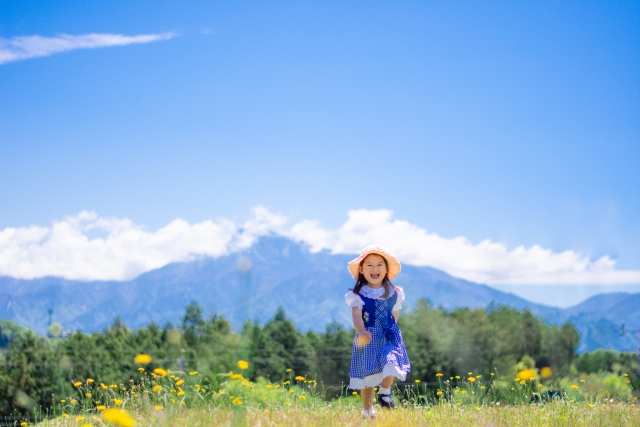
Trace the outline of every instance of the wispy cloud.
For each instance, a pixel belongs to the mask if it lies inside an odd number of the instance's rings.
[[[170,39],[177,35],[173,33],[145,34],[130,36],[119,34],[105,34],[91,33],[93,34],[76,35],[60,34],[53,37],[45,37],[36,35],[30,36],[22,36],[10,38],[0,38],[0,64],[34,58],[48,56],[57,53],[79,49],[83,49],[130,45],[131,44],[141,44]]]
[[[615,268],[616,261],[607,256],[594,260],[575,251],[556,252],[537,246],[508,249],[503,244],[487,240],[474,244],[464,237],[444,238],[408,222],[394,219],[391,210],[356,210],[348,212],[348,220],[336,229],[327,229],[310,219],[287,226],[287,219],[259,206],[254,209],[250,220],[240,225],[226,219],[191,224],[178,218],[157,231],[149,231],[127,219],[103,218],[92,212],[84,212],[55,223],[49,227],[33,226],[0,230],[0,275],[24,278],[54,276],[83,280],[127,280],[147,271],[175,262],[189,261],[204,256],[219,257],[251,246],[259,236],[273,233],[285,236],[308,245],[311,251],[329,250],[333,253],[356,254],[367,244],[378,243],[394,251],[403,263],[437,268],[457,277],[488,284],[606,284],[640,284],[640,271],[622,271]],[[100,230],[107,236],[103,238],[90,238],[94,230]]]

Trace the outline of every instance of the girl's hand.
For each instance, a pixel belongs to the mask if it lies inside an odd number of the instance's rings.
[[[366,330],[362,330],[364,331],[358,331],[358,345],[362,347],[366,345],[371,341],[372,337],[371,333]]]

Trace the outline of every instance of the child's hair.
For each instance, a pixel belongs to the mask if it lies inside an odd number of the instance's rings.
[[[395,287],[388,278],[388,272],[389,268],[388,263],[385,257],[382,257],[384,261],[386,267],[387,273],[385,273],[385,277],[383,279],[382,284],[385,290],[384,295],[383,293],[382,299],[387,299],[389,296],[391,287],[395,288]],[[358,295],[360,290],[361,290],[362,286],[369,284],[366,279],[362,273],[359,273],[358,278],[356,284],[352,290],[354,294]],[[359,266],[361,267],[366,259],[366,257],[360,262]]]

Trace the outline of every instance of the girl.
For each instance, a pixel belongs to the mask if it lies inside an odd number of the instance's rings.
[[[403,290],[393,285],[390,280],[396,277],[401,268],[400,262],[391,254],[379,246],[369,246],[363,250],[360,256],[348,263],[350,273],[357,282],[353,289],[345,295],[346,302],[351,307],[353,323],[357,332],[354,341],[350,371],[350,389],[362,389],[363,416],[373,417],[374,387],[380,385],[378,401],[383,409],[395,409],[390,390],[394,376],[403,382],[411,368],[401,333],[396,323],[404,296]]]

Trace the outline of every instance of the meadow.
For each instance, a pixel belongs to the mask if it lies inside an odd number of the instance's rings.
[[[360,393],[343,386],[348,377],[353,332],[330,324],[323,333],[300,332],[281,310],[265,325],[247,322],[240,332],[234,332],[226,320],[215,315],[205,321],[197,304],[190,304],[180,325],[153,325],[132,332],[117,318],[109,329],[91,334],[77,332],[65,337],[40,337],[27,333],[15,339],[0,356],[0,424],[25,427],[29,425],[89,427],[96,426],[305,425],[374,425],[512,426],[626,426],[639,425],[638,392],[640,367],[637,354],[602,350],[576,355],[577,335],[572,325],[548,326],[528,313],[502,307],[489,311],[464,309],[448,312],[422,304],[400,318],[413,369],[405,382],[393,385],[397,411],[378,412],[374,420],[362,420]]]
[[[417,379],[413,384],[394,390],[398,409],[391,411],[378,410],[375,419],[362,419],[360,394],[356,390],[327,401],[319,383],[286,369],[280,382],[271,382],[261,377],[256,381],[249,381],[242,373],[248,370],[250,364],[243,360],[237,361],[237,372],[220,373],[213,378],[205,378],[198,372],[173,372],[163,368],[146,369],[153,359],[149,354],[139,354],[133,361],[139,366],[126,383],[108,385],[91,377],[74,383],[75,392],[58,400],[50,412],[41,412],[33,419],[16,419],[12,424],[24,427],[35,421],[38,425],[50,427],[77,426],[82,427],[105,426],[205,426],[213,425],[240,426],[285,425],[294,426],[361,425],[366,422],[375,425],[504,426],[640,426],[640,410],[627,374],[619,375],[616,386],[622,387],[613,398],[611,390],[593,387],[590,379],[580,380],[568,387],[569,392],[558,392],[543,383],[554,374],[550,368],[528,368],[515,373],[514,378],[499,378],[494,372],[487,378],[469,372],[463,377],[445,377],[439,372],[434,379],[438,385],[432,389]]]

